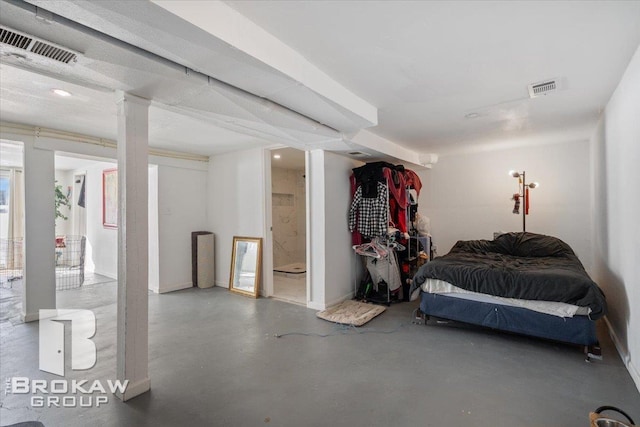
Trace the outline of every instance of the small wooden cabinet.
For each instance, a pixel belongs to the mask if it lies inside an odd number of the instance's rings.
[[[192,232],[192,279],[193,285],[202,288],[209,288],[214,286],[214,233],[205,231]]]

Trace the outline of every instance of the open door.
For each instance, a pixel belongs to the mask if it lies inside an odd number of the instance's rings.
[[[288,148],[271,150],[271,234],[273,269],[273,297],[281,300],[306,306],[307,302],[306,259],[306,176],[304,151]]]

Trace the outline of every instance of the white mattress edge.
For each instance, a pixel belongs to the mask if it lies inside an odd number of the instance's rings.
[[[425,292],[436,294],[441,294],[452,297],[476,301],[524,308],[541,313],[548,314],[564,318],[576,315],[588,315],[591,310],[587,307],[583,307],[561,302],[550,301],[528,300],[500,297],[466,290],[443,280],[435,279],[426,279],[420,288]]]

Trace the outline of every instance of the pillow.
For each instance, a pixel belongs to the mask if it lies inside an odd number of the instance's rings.
[[[485,254],[491,252],[499,252],[494,241],[486,240],[474,240],[464,241],[460,240],[453,246],[450,252],[452,253],[459,252],[479,254]]]
[[[528,257],[560,257],[568,255],[576,255],[569,245],[556,237],[526,232],[513,232],[500,235],[494,241],[497,248],[496,252],[504,253],[515,256]]]

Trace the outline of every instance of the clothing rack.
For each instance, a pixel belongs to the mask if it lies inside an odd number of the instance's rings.
[[[386,293],[386,300],[382,301],[378,300],[371,300],[371,302],[382,303],[387,304],[385,305],[390,306],[391,300],[391,293],[389,280],[387,280]],[[388,236],[388,232],[385,238],[385,244],[386,258],[394,255],[390,249]],[[358,289],[358,282],[357,277],[355,279],[354,296],[357,297]],[[390,192],[387,188],[386,199],[387,211],[390,203],[389,202]],[[390,267],[390,259],[387,263],[387,278],[389,278],[391,274]],[[378,287],[381,283],[373,283],[374,288],[375,286],[379,296],[379,291]],[[368,267],[366,264],[366,259],[362,259],[365,261],[365,269],[369,275]],[[358,247],[353,245],[353,249],[358,253],[356,249]],[[377,244],[376,238],[374,238],[374,245]],[[367,293],[365,289],[365,300]],[[386,216],[389,217],[389,211]],[[381,257],[378,259],[382,259],[382,255]],[[373,282],[373,276],[371,281]],[[397,258],[396,261],[397,264]]]
[[[367,297],[368,292],[364,291],[365,300],[377,303],[382,303],[388,305],[392,302],[392,287],[396,282],[397,286],[393,289],[393,293],[403,285],[400,279],[400,267],[397,260],[396,249],[404,250],[405,247],[387,236],[383,239],[377,238],[368,243],[353,246],[354,251],[360,256],[353,259],[355,260],[359,259],[364,262],[365,269],[371,277],[372,282],[371,285],[376,288],[376,297]],[[384,261],[386,266],[386,275],[378,274],[375,278],[370,269],[370,263],[374,262]],[[380,285],[383,281],[386,285],[386,290],[384,299],[380,297]],[[354,295],[358,295],[359,289],[359,284],[356,276],[354,279]],[[393,279],[393,274],[397,274],[398,278]],[[379,276],[386,278],[376,281]],[[370,252],[366,251],[366,248],[372,248]],[[380,240],[385,241],[383,246]],[[395,269],[395,272],[392,271],[392,265]],[[373,271],[380,271],[373,268]],[[357,269],[357,260],[355,266]],[[391,257],[394,257],[392,261]]]
[[[386,298],[377,298],[374,302],[383,303],[389,305],[392,300],[392,294],[399,288],[398,292],[403,291],[402,274],[401,269],[395,249],[400,242],[395,241],[399,236],[389,234],[389,223],[392,222],[398,229],[402,237],[411,243],[411,238],[408,233],[411,213],[411,196],[407,182],[413,182],[417,187],[416,192],[418,196],[421,185],[419,178],[413,171],[406,169],[402,166],[396,166],[383,162],[368,163],[362,167],[353,169],[352,180],[352,193],[353,199],[349,214],[349,225],[353,235],[354,250],[362,256],[368,273],[372,276],[376,270],[373,266],[377,261],[370,258],[386,259],[386,273],[384,281],[386,285]],[[376,250],[366,245],[380,245],[380,239],[383,239],[385,257],[380,257],[375,253],[360,253],[359,250]],[[384,199],[384,220],[380,215],[382,202],[379,191],[383,187],[379,184],[383,184],[386,195]],[[372,277],[377,292],[376,296],[380,297],[381,290],[379,286],[383,281],[377,281]],[[354,278],[354,292],[357,297],[360,291],[357,278]],[[418,254],[412,254],[409,243],[408,257],[416,259]],[[363,211],[354,212],[354,203],[359,210],[359,204],[363,205]],[[374,184],[377,197],[372,197],[373,191]],[[394,197],[392,210],[391,193]],[[371,223],[362,224],[365,219]],[[368,294],[365,289],[364,296]]]

